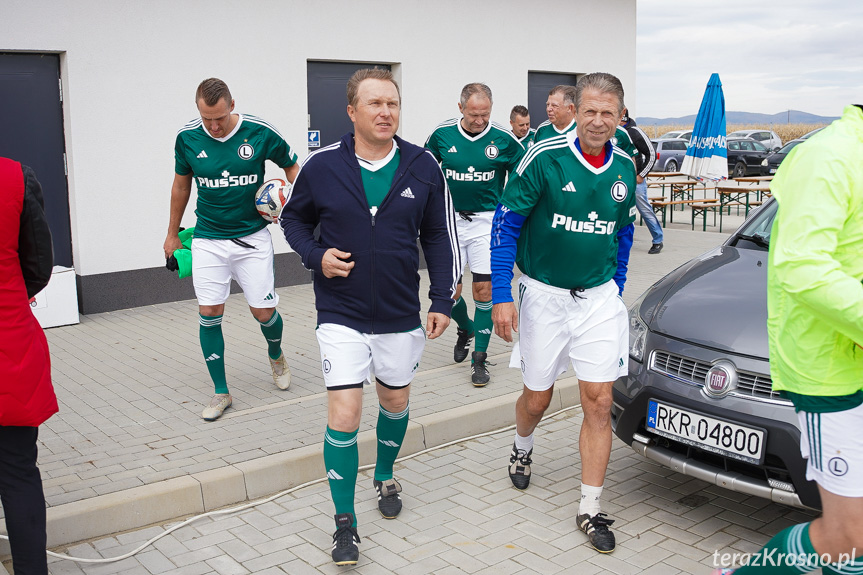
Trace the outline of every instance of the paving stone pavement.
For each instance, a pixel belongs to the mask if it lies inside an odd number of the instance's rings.
[[[291,390],[280,391],[272,384],[259,330],[248,313],[241,295],[231,296],[225,312],[226,364],[235,405],[216,423],[202,422],[200,412],[212,393],[198,344],[195,301],[185,301],[83,316],[79,325],[46,330],[52,355],[53,376],[61,411],[40,428],[39,462],[49,508],[196,473],[320,443],[327,403],[321,382],[317,344],[313,334],[315,317],[311,285],[277,289],[281,299],[278,309],[285,319],[285,350],[294,376]],[[521,390],[519,371],[506,368],[510,347],[493,335],[489,352],[493,381],[486,389],[470,387],[467,364],[454,365],[450,357],[456,330],[450,329],[442,338],[428,343],[411,395],[412,418],[432,414]],[[644,226],[637,226],[625,299],[630,304],[647,287],[677,266],[719,244],[728,234],[689,232],[689,224],[668,224],[664,251],[649,257],[650,237]],[[360,431],[372,428],[376,408],[374,400],[367,399]],[[733,229],[743,217],[726,217],[727,229]],[[167,272],[165,281],[180,281]]]
[[[377,511],[371,470],[361,473],[358,480],[357,511],[361,553],[358,565],[351,568],[334,566],[329,555],[334,513],[326,482],[306,487],[268,503],[233,514],[201,519],[168,535],[134,556],[116,563],[87,565],[52,559],[49,566],[52,575],[190,575],[346,573],[370,574],[448,574],[502,575],[519,573],[592,575],[597,573],[669,575],[710,573],[714,553],[753,553],[778,531],[793,524],[812,519],[812,514],[736,493],[676,473],[648,461],[615,439],[603,497],[603,510],[616,520],[617,550],[608,556],[595,552],[575,526],[581,473],[577,445],[582,415],[578,407],[544,421],[537,430],[532,483],[526,492],[513,489],[506,472],[513,431],[509,430],[442,448],[396,464],[395,473],[403,487],[404,510],[396,520],[384,520]],[[170,524],[112,536],[64,549],[73,556],[91,558],[121,556],[165,530]]]
[[[223,322],[227,379],[235,402],[217,422],[204,422],[199,414],[213,393],[199,348],[196,301],[189,300],[83,316],[79,325],[46,329],[52,360],[52,375],[61,410],[40,428],[39,461],[47,503],[50,507],[230,465],[320,442],[326,413],[326,398],[320,371],[312,285],[277,288],[280,299],[278,308],[285,321],[283,348],[292,372],[292,387],[285,392],[276,388],[272,381],[262,336],[240,293],[229,297]],[[520,373],[507,367],[511,345],[492,335],[489,351],[493,382],[483,389],[469,386],[469,362],[454,364],[451,359],[456,329],[449,329],[441,338],[428,342],[411,393],[411,418],[415,418],[521,390]],[[728,235],[668,228],[663,253],[647,256],[651,237],[644,226],[638,226],[624,299],[628,304],[669,271],[720,243]],[[377,407],[373,400],[366,400],[360,432],[372,428]],[[428,293],[424,273],[421,295]],[[166,281],[180,281],[166,271]]]

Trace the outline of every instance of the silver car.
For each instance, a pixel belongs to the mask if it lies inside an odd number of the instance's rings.
[[[677,138],[675,139],[662,139],[652,140],[656,154],[656,161],[651,171],[677,172],[682,164],[687,150],[689,141]]]
[[[800,453],[798,420],[792,404],[772,388],[768,358],[766,282],[767,255],[772,224],[778,205],[772,198],[750,216],[724,244],[678,268],[648,289],[629,309],[630,327],[629,375],[616,381],[613,387],[612,425],[616,435],[640,454],[673,470],[735,491],[794,506],[821,508],[816,484],[805,479],[806,463]]]
[[[782,146],[782,139],[772,130],[750,129],[748,130],[739,130],[728,134],[727,138],[751,138],[759,142],[770,151],[774,151],[779,150]]]
[[[667,132],[657,138],[657,140],[670,139],[683,139],[689,142],[691,138],[693,130],[675,130]]]

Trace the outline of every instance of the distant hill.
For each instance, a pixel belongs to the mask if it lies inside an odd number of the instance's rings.
[[[769,114],[742,112],[726,112],[726,120],[728,124],[782,124],[791,123],[814,124],[826,124],[838,119],[838,116],[828,117],[811,114],[801,111],[791,110],[773,114]],[[636,121],[640,126],[659,125],[694,125],[696,114],[674,118],[637,117]]]

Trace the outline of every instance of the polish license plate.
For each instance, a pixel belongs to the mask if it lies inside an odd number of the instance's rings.
[[[711,452],[754,464],[763,463],[764,446],[766,439],[766,430],[745,426],[711,417],[653,400],[649,400],[646,428],[658,435]]]

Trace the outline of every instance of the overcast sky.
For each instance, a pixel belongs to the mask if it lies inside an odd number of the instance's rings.
[[[711,73],[717,71],[722,81],[727,110],[774,114],[789,109],[827,116],[838,116],[846,104],[863,102],[863,0],[637,0],[637,115],[664,118],[696,114]]]

